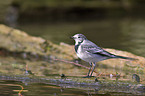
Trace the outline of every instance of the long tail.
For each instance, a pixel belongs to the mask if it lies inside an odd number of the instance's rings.
[[[132,60],[139,60],[137,59],[128,57],[120,56],[117,55],[116,58],[119,58]]]

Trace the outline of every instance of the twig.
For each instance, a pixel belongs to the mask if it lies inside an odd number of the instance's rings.
[[[84,68],[89,69],[90,69],[90,68],[80,64],[73,62],[64,60],[58,59],[54,59],[52,60],[61,61],[66,63],[70,63]],[[96,73],[99,73],[95,71],[93,71]]]

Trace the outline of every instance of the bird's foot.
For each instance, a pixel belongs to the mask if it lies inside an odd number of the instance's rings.
[[[88,75],[82,78],[87,78],[96,77],[94,76],[88,76]]]

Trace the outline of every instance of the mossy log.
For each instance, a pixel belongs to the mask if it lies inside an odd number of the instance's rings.
[[[55,44],[54,45],[51,41],[43,39],[43,38],[31,36],[22,31],[12,28],[9,27],[4,25],[0,25],[0,48],[6,49],[7,50],[11,52],[22,53],[29,53],[33,55],[46,56],[50,57],[50,59],[58,58],[60,59],[71,60],[78,59],[76,55],[73,47],[74,47],[73,45],[69,45],[64,43],[60,43],[59,45]],[[129,68],[133,68],[137,70],[140,69],[143,71],[141,72],[145,72],[144,65],[145,67],[145,58],[140,56],[137,56],[131,53],[123,51],[112,49],[106,49],[106,48],[104,49],[114,54],[123,56],[130,57],[138,59],[138,60],[133,61],[120,59],[111,59],[99,62],[99,63],[104,64],[111,67],[115,68],[117,67],[122,68],[126,68],[126,66]]]

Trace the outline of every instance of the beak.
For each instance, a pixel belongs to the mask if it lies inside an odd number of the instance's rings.
[[[72,36],[69,38],[74,39],[74,37]]]

